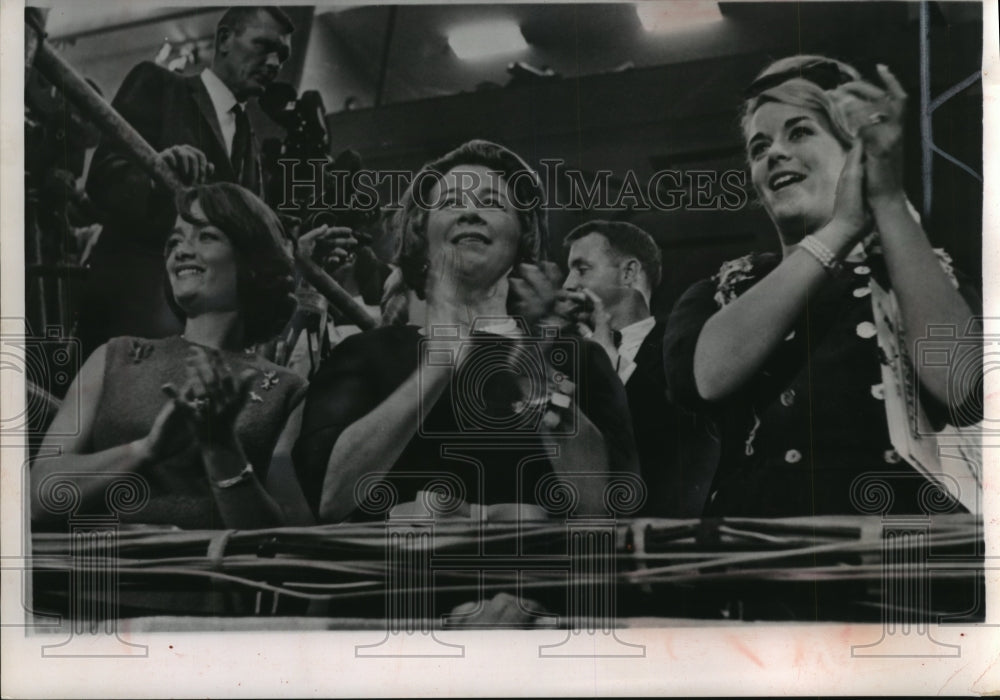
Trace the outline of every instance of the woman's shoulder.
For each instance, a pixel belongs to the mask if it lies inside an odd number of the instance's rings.
[[[777,267],[781,260],[780,255],[773,253],[752,253],[723,262],[716,274],[710,278],[715,286],[715,299],[720,307],[729,303],[737,298]]]
[[[106,355],[108,364],[118,364],[122,362],[138,364],[155,356],[160,357],[178,352],[183,347],[183,340],[178,336],[157,339],[133,336],[118,336],[109,339],[103,347]]]
[[[380,327],[350,335],[337,344],[323,361],[317,373],[312,377],[311,382],[314,387],[323,385],[335,378],[339,381],[347,374],[357,379],[372,374],[383,376],[399,368],[404,368],[411,372],[416,365],[416,351],[422,336],[417,326],[393,326]]]

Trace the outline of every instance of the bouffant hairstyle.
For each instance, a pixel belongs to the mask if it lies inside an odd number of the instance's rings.
[[[837,60],[815,55],[797,55],[776,60],[761,71],[748,89],[748,94],[741,111],[741,127],[745,138],[749,138],[749,126],[755,112],[765,103],[776,102],[813,110],[821,114],[828,124],[831,133],[845,149],[850,148],[853,136],[840,111],[828,92],[843,83],[861,79],[860,73],[853,66]]]
[[[547,238],[546,214],[543,205],[545,197],[537,173],[519,156],[503,146],[483,140],[474,140],[463,144],[445,155],[427,164],[417,173],[402,197],[401,208],[397,213],[394,224],[398,237],[396,260],[406,284],[420,299],[424,298],[428,270],[427,247],[427,220],[431,199],[430,190],[450,171],[459,166],[483,166],[502,177],[510,188],[521,226],[521,236],[516,263],[537,263],[543,259]]]
[[[284,328],[296,307],[294,292],[294,263],[286,247],[283,227],[277,215],[253,193],[233,183],[215,183],[188,188],[177,200],[178,215],[192,224],[210,223],[221,230],[232,244],[237,260],[237,292],[248,345],[269,341]],[[168,278],[167,283],[167,302],[181,319],[186,315],[174,298]],[[205,221],[196,218],[190,210],[196,200],[204,213]]]

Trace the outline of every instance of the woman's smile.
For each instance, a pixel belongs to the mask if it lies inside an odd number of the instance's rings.
[[[194,264],[181,264],[174,267],[175,276],[178,278],[192,277],[196,276],[199,277],[203,275],[205,271],[204,267]]]
[[[487,246],[491,244],[491,240],[487,234],[480,230],[461,230],[452,237],[450,241],[451,245],[460,245]]]
[[[774,192],[776,192],[790,186],[798,183],[805,179],[806,176],[800,173],[787,171],[782,171],[772,175],[768,181],[768,187]]]

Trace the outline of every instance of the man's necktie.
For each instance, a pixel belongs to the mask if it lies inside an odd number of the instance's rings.
[[[256,182],[256,165],[253,158],[252,149],[252,137],[250,125],[245,109],[238,104],[231,109],[235,116],[236,127],[232,145],[231,160],[238,183],[256,193],[257,189]]]
[[[613,343],[616,350],[619,349],[622,341],[622,333],[617,330],[613,330],[612,335]],[[615,370],[617,374],[620,371],[621,363],[621,357],[620,353],[617,357],[615,364]]]

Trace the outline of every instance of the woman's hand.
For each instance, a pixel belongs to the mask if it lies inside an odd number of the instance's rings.
[[[146,464],[159,462],[179,452],[191,442],[192,434],[190,426],[177,402],[172,385],[164,385],[163,390],[169,399],[160,410],[148,434],[139,443],[139,450],[142,462]]]
[[[193,346],[187,359],[187,382],[179,392],[171,385],[165,388],[175,399],[177,407],[187,420],[202,446],[235,441],[235,421],[248,397],[251,383],[256,374],[254,370],[246,370],[237,377],[224,362],[219,353]]]
[[[350,228],[322,225],[300,236],[297,240],[297,255],[302,258],[311,259],[330,273],[351,260],[358,242]]]
[[[864,191],[865,176],[863,160],[863,145],[858,139],[848,152],[837,186],[833,216],[828,224],[816,234],[824,244],[839,256],[845,255],[862,239],[871,231],[873,223],[866,202]]]
[[[187,381],[179,392],[171,384],[164,388],[173,397],[175,405],[195,435],[204,468],[225,528],[250,529],[281,526],[285,521],[280,507],[268,493],[249,463],[235,431],[236,418],[249,395],[251,382],[257,373],[253,370],[246,370],[237,376],[225,363],[218,351],[192,346],[187,361]]]
[[[452,609],[450,614],[454,619],[450,622],[456,626],[496,626],[506,628],[528,628],[548,625],[556,619],[553,615],[548,614],[542,606],[536,601],[515,596],[502,591],[489,600],[470,601],[459,605]]]
[[[523,263],[518,266],[519,277],[509,277],[509,283],[516,296],[515,309],[518,315],[522,316],[527,324],[534,329],[542,325],[556,325],[563,328],[569,321],[557,312],[557,306],[562,298],[559,288],[562,275],[557,266],[552,263],[543,263],[539,266]]]
[[[846,83],[832,92],[852,130],[856,132],[864,145],[865,192],[870,201],[890,197],[898,197],[903,195],[903,124],[907,95],[904,89],[886,66],[879,64],[877,69],[886,89],[881,89],[867,82],[857,81]]]

